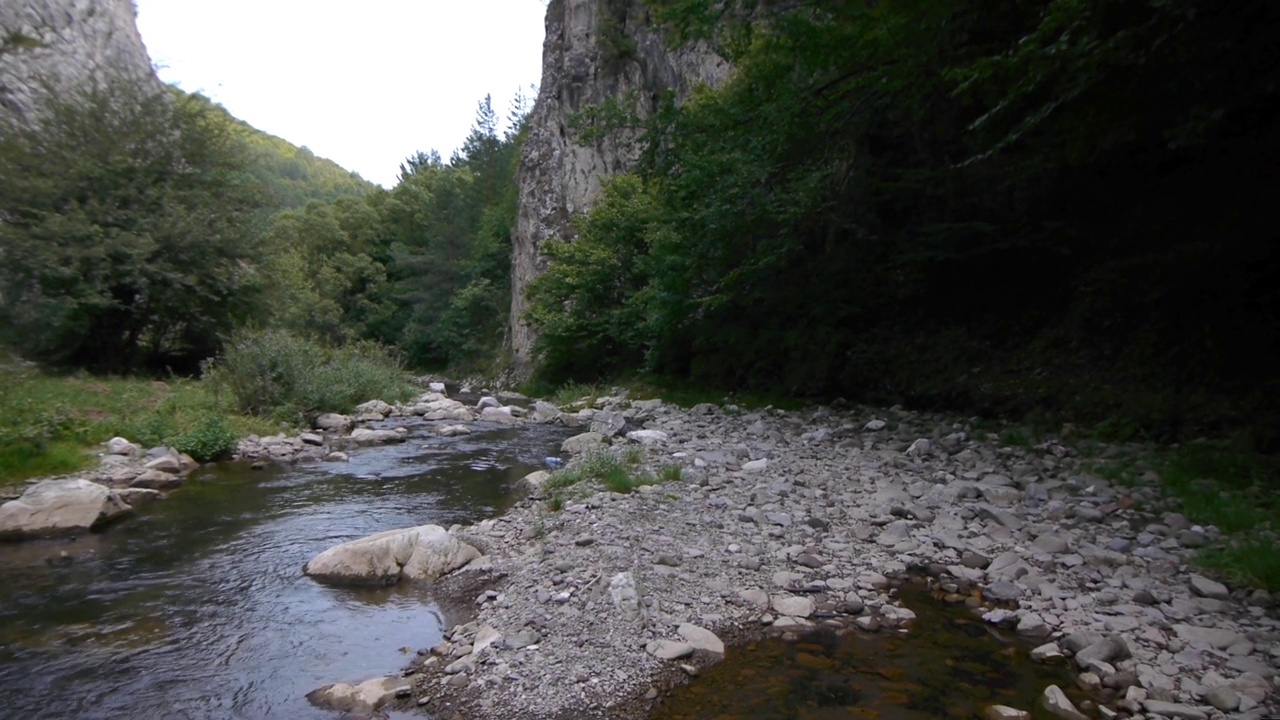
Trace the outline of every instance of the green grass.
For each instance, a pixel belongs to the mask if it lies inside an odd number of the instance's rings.
[[[604,452],[588,456],[561,470],[555,471],[545,484],[548,510],[559,511],[570,497],[587,495],[590,491],[587,486],[594,482],[612,492],[628,494],[643,486],[680,479],[680,470],[679,466],[665,466],[657,476],[638,470],[644,459],[643,451],[639,448],[626,448],[620,456]]]
[[[1000,440],[1003,445],[1028,449],[1032,448],[1035,444],[1033,436],[1026,430],[1022,428],[1008,428],[1000,435]]]
[[[174,444],[188,451],[225,446],[227,436],[275,432],[278,426],[264,420],[242,416],[233,409],[228,398],[220,397],[207,384],[182,378],[165,382],[141,379],[101,378],[84,374],[54,375],[14,363],[0,364],[0,386],[6,390],[0,396],[0,484],[14,483],[28,478],[77,472],[95,464],[89,450],[114,436],[122,436],[144,445]]]
[[[1118,485],[1131,486],[1139,483],[1144,474],[1153,469],[1161,478],[1161,490],[1168,506],[1182,513],[1194,523],[1215,526],[1224,533],[1224,539],[1200,553],[1196,562],[1243,586],[1280,590],[1280,458],[1237,451],[1224,443],[1195,443],[1178,447],[1153,449],[1149,452],[1096,461],[1086,465],[1087,470]],[[1097,449],[1089,444],[1081,444],[1084,450]]]

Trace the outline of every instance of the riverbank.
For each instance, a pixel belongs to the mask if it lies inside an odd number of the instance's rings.
[[[576,484],[543,478],[542,490],[504,515],[453,532],[485,552],[489,562],[442,578],[436,594],[475,602],[475,621],[455,628],[440,646],[422,650],[411,666],[413,703],[442,718],[644,718],[667,687],[717,660],[726,645],[768,633],[797,634],[818,626],[869,632],[910,628],[913,614],[894,602],[891,586],[907,573],[925,573],[946,601],[975,605],[987,621],[1041,644],[1036,656],[1054,662],[1067,655],[1109,718],[1112,713],[1157,716],[1262,718],[1279,712],[1273,692],[1280,647],[1274,599],[1267,592],[1228,588],[1202,575],[1192,561],[1220,532],[1161,510],[1159,479],[1149,474],[1131,488],[1096,475],[1097,460],[1060,441],[1011,444],[950,419],[887,411],[830,410],[740,412],[706,404],[686,410],[660,403],[601,398],[596,407],[617,414],[595,428],[610,432],[614,417],[625,419],[609,452],[655,484],[631,483],[627,494],[604,490],[600,478],[579,477]],[[1098,450],[1110,462],[1140,450],[1118,446]],[[654,432],[624,440],[624,431],[640,428]],[[680,466],[680,480],[663,467]],[[589,410],[572,421],[591,421]]]

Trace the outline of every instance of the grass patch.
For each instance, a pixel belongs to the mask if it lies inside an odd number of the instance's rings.
[[[1217,526],[1224,534],[1223,539],[1200,553],[1196,561],[1238,584],[1280,591],[1280,491],[1280,458],[1240,452],[1220,443],[1196,443],[1154,452],[1149,464],[1162,478],[1161,489],[1166,499],[1194,523]],[[1096,463],[1095,469],[1100,476],[1121,484],[1134,484],[1147,469],[1147,464],[1129,457]]]
[[[200,459],[213,459],[226,453],[239,437],[253,433],[268,433],[277,430],[275,423],[240,415],[226,399],[220,397],[205,383],[181,378],[164,382],[141,379],[103,378],[83,374],[53,375],[16,363],[0,364],[0,385],[6,389],[0,396],[0,483],[11,483],[34,477],[72,473],[90,467],[96,460],[87,452],[94,446],[118,435],[144,445],[171,445]]]
[[[576,493],[585,496],[589,491],[584,485],[595,482],[612,492],[628,494],[645,485],[652,485],[680,479],[680,469],[677,465],[663,467],[657,476],[637,470],[645,458],[642,449],[633,447],[625,449],[620,455],[602,452],[587,457],[561,470],[555,471],[545,484],[548,509],[555,511],[562,509],[565,502]]]
[[[1163,481],[1164,491],[1181,502],[1183,512],[1193,521],[1215,525],[1227,533],[1247,532],[1266,526],[1280,529],[1280,458],[1234,452],[1224,447],[1210,444],[1193,444],[1172,450],[1157,460],[1157,467]]]
[[[1035,445],[1035,439],[1029,432],[1022,428],[1008,428],[1001,433],[1000,438],[1000,442],[1006,446],[1030,449]]]
[[[673,464],[668,464],[661,467],[658,474],[658,478],[660,482],[678,482],[682,480],[683,476],[681,467]]]
[[[1243,538],[1229,538],[1219,545],[1202,551],[1198,558],[1200,564],[1225,576],[1235,583],[1246,586],[1274,590],[1280,589],[1280,550],[1275,533],[1270,531],[1265,537],[1260,533],[1253,533]]]

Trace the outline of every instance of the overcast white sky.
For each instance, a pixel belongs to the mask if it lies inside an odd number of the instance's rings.
[[[372,181],[392,187],[401,161],[416,151],[438,149],[445,158],[460,145],[473,123],[477,102],[489,93],[501,119],[519,88],[532,100],[540,78],[545,0],[367,0],[339,3],[328,0],[136,0],[138,28],[162,79],[189,91],[202,92],[248,123],[330,159]]]

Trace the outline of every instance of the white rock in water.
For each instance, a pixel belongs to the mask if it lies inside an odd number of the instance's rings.
[[[545,497],[545,484],[551,477],[551,473],[539,470],[531,473],[523,477],[517,484],[517,489],[523,492],[531,499],[541,499]]]
[[[434,524],[387,531],[330,548],[308,562],[304,568],[305,574],[330,581],[359,584],[393,584],[402,579],[416,580],[437,578],[464,566],[482,556],[479,550],[456,539],[443,528]]]
[[[485,422],[491,422],[503,424],[514,424],[519,421],[515,416],[510,407],[484,407],[480,414],[479,420]]]
[[[17,499],[0,505],[0,539],[18,539],[70,534],[89,531],[132,511],[131,507],[121,499],[117,493],[101,485],[82,479],[42,481],[30,487]]]
[[[358,428],[351,433],[350,440],[356,444],[365,445],[380,444],[402,442],[407,434],[407,430],[402,432],[402,427],[395,430],[378,430],[366,428]]]
[[[534,409],[532,415],[533,420],[540,423],[553,421],[559,418],[562,414],[559,408],[553,404],[542,400],[534,402]]]
[[[1000,705],[993,705],[988,707],[984,710],[983,717],[987,720],[1030,720],[1031,716],[1030,713],[1006,706]]]
[[[1062,720],[1090,720],[1079,711],[1058,686],[1050,685],[1044,691],[1040,699],[1041,706],[1050,714]]]
[[[428,389],[433,392],[442,393],[446,393],[446,387],[445,383],[441,382],[429,382],[428,385]]]
[[[472,430],[467,425],[457,424],[440,426],[435,432],[444,437],[453,437],[471,434]]]
[[[324,686],[307,694],[307,699],[315,705],[346,713],[367,714],[375,711],[398,696],[407,696],[413,692],[409,682],[400,677],[388,676],[368,680],[357,685],[342,683]]]

